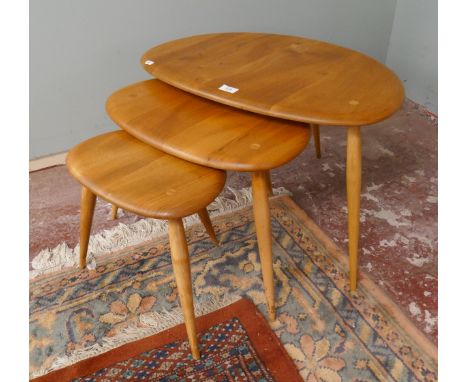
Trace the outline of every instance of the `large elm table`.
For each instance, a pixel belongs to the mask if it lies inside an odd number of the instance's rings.
[[[357,287],[361,177],[361,126],[373,124],[387,118],[399,109],[404,99],[404,91],[401,81],[392,71],[377,61],[361,53],[328,43],[299,37],[260,33],[217,33],[189,37],[167,42],[150,49],[140,58],[145,70],[160,80],[180,89],[211,100],[256,113],[311,124],[317,132],[319,125],[331,125],[342,126],[347,129],[347,180],[349,261],[351,291]]]

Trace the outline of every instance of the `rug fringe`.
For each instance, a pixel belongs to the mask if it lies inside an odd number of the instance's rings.
[[[167,233],[167,222],[164,220],[145,218],[131,224],[127,225],[120,223],[111,229],[103,231],[90,237],[88,253],[87,259],[88,263],[88,269],[94,269],[96,266],[96,258],[104,254],[130,246],[155,239]],[[40,251],[31,261],[32,271],[30,271],[30,280],[40,275],[46,274],[58,271],[66,267],[77,267],[79,263],[79,244],[72,248],[68,246],[64,241],[53,249],[47,248]],[[252,192],[251,187],[243,188],[239,190],[228,187],[234,198],[218,197],[207,207],[212,217],[217,216],[240,209],[252,203]],[[184,226],[187,227],[199,222],[198,215],[192,215],[184,218]],[[292,194],[283,187],[273,189],[274,195]]]
[[[56,358],[49,367],[37,370],[30,375],[30,378],[35,378],[51,372],[52,371],[63,368],[76,363],[82,360],[93,357],[130,342],[136,341],[163,331],[173,327],[184,322],[183,313],[179,306],[172,311],[152,312],[145,313],[139,316],[140,321],[146,327],[137,327],[135,324],[124,329],[119,333],[112,337],[105,337],[100,345],[97,343],[87,348],[76,350],[69,355]],[[195,315],[199,317],[223,308],[241,299],[241,296],[231,295],[224,295],[219,299],[212,296],[205,295],[200,297],[200,300],[195,302]]]

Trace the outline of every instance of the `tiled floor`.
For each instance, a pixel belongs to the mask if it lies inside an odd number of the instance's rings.
[[[408,100],[404,106],[395,116],[377,125],[363,128],[363,177],[361,227],[361,249],[360,265],[402,308],[433,341],[437,342],[437,119]],[[322,159],[315,159],[313,143],[297,158],[287,165],[272,171],[273,186],[284,186],[293,193],[293,198],[333,240],[345,250],[347,242],[346,223],[345,158],[346,133],[344,129],[339,127],[322,127]],[[68,173],[64,165],[30,173],[30,260],[41,249],[55,246],[63,241],[73,247],[78,241],[80,187]],[[139,218],[126,213],[117,221],[108,220],[110,206],[98,201],[93,229],[93,233],[120,223],[130,223]],[[230,173],[227,185],[236,188],[249,186],[248,174]]]

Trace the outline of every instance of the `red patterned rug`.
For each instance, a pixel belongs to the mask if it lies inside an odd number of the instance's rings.
[[[34,382],[71,381],[75,382],[146,381],[196,381],[213,382],[244,381],[253,382],[286,381],[291,382],[302,381],[293,362],[261,314],[250,300],[242,299],[233,304],[197,319],[201,357],[200,361],[193,360],[186,337],[185,326],[182,324],[157,334],[125,345],[32,380]]]

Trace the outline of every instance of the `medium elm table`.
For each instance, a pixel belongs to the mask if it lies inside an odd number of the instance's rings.
[[[304,122],[313,126],[316,138],[319,125],[331,125],[342,126],[347,129],[347,161],[346,168],[348,212],[349,268],[351,291],[357,287],[361,177],[361,126],[374,124],[387,118],[399,109],[404,99],[404,91],[401,81],[392,71],[377,61],[361,53],[329,43],[299,37],[260,33],[215,33],[188,37],[164,43],[148,50],[141,58],[141,62],[146,71],[160,80],[180,89],[217,102],[256,113],[293,121]]]
[[[152,79],[130,85],[113,93],[108,99],[106,106],[107,113],[116,124],[139,140],[168,154],[203,166],[225,170],[249,172],[251,176],[253,199],[253,211],[268,313],[270,319],[275,320],[275,300],[272,253],[271,219],[268,199],[271,192],[269,170],[282,165],[296,157],[309,143],[311,130],[307,124],[279,119],[240,110],[187,93],[156,79]],[[200,191],[193,189],[194,196],[200,197],[194,194]]]

